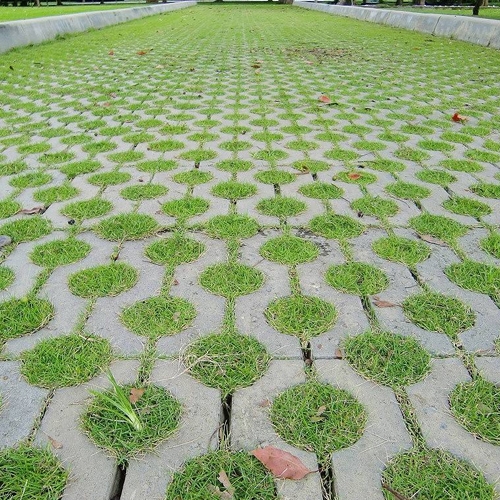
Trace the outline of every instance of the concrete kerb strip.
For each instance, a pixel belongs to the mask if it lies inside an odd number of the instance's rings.
[[[455,39],[493,48],[500,49],[500,22],[496,20],[471,18],[463,16],[459,16],[392,11],[385,9],[362,8],[350,6],[341,6],[299,1],[294,1],[293,5],[330,14],[343,16],[410,30]]]
[[[144,17],[189,7],[196,5],[196,1],[186,0],[181,2],[124,9],[112,10],[101,12],[88,12],[75,14],[0,23],[0,53],[4,53],[14,48],[33,44],[37,44],[54,39],[59,35],[81,32],[91,29],[96,29],[137,19]]]

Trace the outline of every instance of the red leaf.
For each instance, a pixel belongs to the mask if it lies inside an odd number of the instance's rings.
[[[452,119],[454,122],[465,123],[466,120],[467,122],[467,118],[460,115],[459,114],[458,112],[455,112],[452,117]]]
[[[354,173],[349,173],[348,176],[350,179],[355,180],[359,179],[361,176],[361,174],[357,173],[356,173],[352,172]]]
[[[322,95],[319,97],[319,101],[325,103],[325,104],[329,104],[331,103],[331,99],[327,96],[326,95]]]
[[[133,404],[137,403],[142,396],[144,394],[145,390],[144,388],[131,388],[130,391],[129,397],[129,401]]]
[[[282,479],[287,479],[300,480],[313,471],[309,470],[297,457],[283,450],[278,449],[272,446],[267,446],[264,448],[259,448],[249,452],[258,459],[275,477]]]
[[[139,50],[141,51],[137,51],[137,55],[142,56],[147,54],[148,52],[149,51]]]

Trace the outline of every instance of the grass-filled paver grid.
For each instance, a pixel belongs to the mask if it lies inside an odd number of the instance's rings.
[[[232,395],[262,378],[272,357],[287,358],[264,333],[240,328],[237,301],[257,301],[256,313],[281,342],[294,344],[302,354],[307,382],[268,402],[276,433],[288,443],[316,453],[324,499],[334,492],[335,471],[327,463],[338,448],[351,446],[367,432],[362,424],[342,446],[323,446],[318,440],[323,434],[336,443],[346,420],[334,407],[345,399],[362,417],[367,410],[356,400],[355,389],[318,385],[314,361],[323,342],[333,368],[343,356],[353,372],[393,392],[414,445],[412,451],[394,458],[381,478],[380,494],[388,498],[416,494],[401,478],[420,485],[422,467],[453,482],[457,474],[465,476],[455,492],[446,491],[446,480],[431,485],[434,498],[494,498],[482,475],[443,452],[430,452],[405,389],[429,376],[434,354],[422,338],[444,339],[467,369],[473,381],[455,389],[448,404],[460,431],[498,446],[497,387],[475,367],[476,355],[498,359],[490,333],[476,341],[481,348],[468,348],[471,330],[485,324],[472,298],[500,306],[499,197],[500,85],[495,71],[500,59],[497,51],[284,6],[268,5],[207,5],[75,36],[3,55],[0,70],[0,236],[0,342],[2,358],[21,362],[21,372],[31,385],[52,388],[68,389],[102,372],[114,359],[128,357],[140,361],[136,382],[122,387],[139,395],[132,408],[144,422],[159,408],[149,376],[164,347],[192,377],[221,392],[222,427],[213,431],[222,456],[231,450],[230,416]],[[123,452],[123,436],[137,437],[125,419],[111,426],[92,415],[94,443],[114,456],[123,472],[134,454]],[[69,265],[57,296],[76,296],[84,306],[72,331],[54,331],[57,340],[46,340],[62,310],[46,281]],[[198,320],[212,304],[196,303],[181,282],[187,268],[196,276],[188,283],[225,305],[218,327]],[[166,498],[196,498],[195,460],[177,471]],[[87,321],[101,302],[122,304],[105,318],[118,328],[106,342],[87,328]],[[253,457],[230,456],[221,461],[207,454],[206,463],[217,468],[220,463],[237,464],[234,487],[257,467]],[[407,338],[385,328],[380,310],[386,307],[398,312],[418,332]],[[160,288],[130,300],[144,276],[144,261],[163,276]],[[386,271],[398,267],[415,281],[398,303],[384,302],[384,295],[399,286],[400,274]],[[38,274],[27,293],[18,293],[22,255]],[[142,351],[122,353],[118,334],[124,330],[141,340]],[[371,329],[360,334],[345,327],[345,314],[364,316]],[[95,393],[87,411],[104,404],[103,413],[117,416],[115,403]],[[425,266],[437,263],[443,286],[436,289],[425,277]],[[228,485],[214,479],[204,487],[216,499],[231,491]],[[370,262],[358,258],[356,240],[370,235]],[[94,258],[96,238],[109,250],[105,261]],[[216,260],[206,259],[212,243],[227,248]],[[300,414],[292,418],[295,394],[305,391]],[[272,283],[277,268],[288,275],[288,283]],[[0,496],[21,494],[0,483]],[[24,464],[11,462],[8,467],[22,475]],[[330,297],[344,297],[349,310]],[[468,60],[467,79],[459,61]],[[40,422],[34,422],[29,447]],[[159,439],[140,448],[149,451]],[[217,479],[220,469],[206,474]],[[282,287],[282,294],[265,294]],[[455,112],[467,119],[454,121]],[[303,269],[312,270],[306,281]],[[173,395],[172,405],[181,408]]]

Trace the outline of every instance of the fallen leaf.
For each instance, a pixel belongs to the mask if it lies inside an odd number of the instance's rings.
[[[283,450],[271,446],[267,446],[263,448],[258,448],[250,452],[254,456],[276,477],[282,479],[288,479],[299,480],[314,471],[308,469],[297,457]]]
[[[467,120],[467,118],[460,115],[459,114],[458,112],[455,112],[452,117],[452,119],[454,122],[465,123]]]
[[[139,400],[143,395],[145,391],[145,389],[143,388],[131,388],[130,391],[129,397],[129,401],[133,404],[137,403]]]
[[[343,359],[343,353],[341,349],[337,348],[335,350],[333,358],[336,359]]]
[[[326,95],[322,95],[319,97],[319,101],[325,103],[325,104],[329,104],[331,103],[331,99],[327,96]]]
[[[447,246],[445,242],[444,241],[434,237],[433,236],[424,234],[425,235],[419,235],[420,239],[429,243],[441,246]]]
[[[173,280],[173,285],[175,286],[179,285],[179,281],[176,279]]]
[[[386,484],[387,483],[382,482],[382,488],[387,490],[388,491],[398,500],[409,500],[408,498],[402,495],[398,492]]]
[[[377,297],[374,297],[373,302],[373,304],[377,307],[381,308],[396,307],[399,305],[388,301],[382,300]]]
[[[256,69],[261,68],[261,64],[259,63],[253,63],[251,67]]]
[[[155,69],[161,69],[165,68],[165,66],[160,64],[156,66],[155,65]]]
[[[263,400],[259,403],[259,407],[269,407],[271,403],[269,399],[265,399]]]
[[[317,416],[321,416],[326,410],[327,409],[326,405],[323,405],[319,407],[316,414]]]
[[[137,55],[142,56],[147,54],[149,52],[142,50],[138,51],[137,50]]]
[[[114,51],[112,50],[110,51],[109,51],[108,55],[113,56],[114,56]]]
[[[229,492],[225,491],[221,491],[219,487],[211,485],[208,485],[207,488],[210,492],[218,498],[222,500],[233,500],[234,496],[230,495]]]
[[[256,69],[255,72],[255,74],[260,74],[261,72],[261,70],[260,69]]]
[[[180,316],[180,312],[178,311],[177,311],[173,314],[172,319],[174,322],[179,320]]]
[[[355,180],[359,179],[361,176],[361,174],[357,173],[356,173],[352,172],[354,173],[349,173],[348,176],[350,179]]]
[[[230,494],[227,498],[232,500],[234,497],[235,489],[231,483],[225,471],[221,470],[219,474],[218,479],[222,484],[226,490],[224,493]]]
[[[56,440],[50,436],[47,436],[51,444],[54,449],[61,449],[63,448],[63,444]]]
[[[111,92],[113,93],[110,93],[110,97],[115,98],[117,98],[117,94],[115,92]]]
[[[39,214],[43,214],[46,210],[47,209],[43,206],[38,206],[40,207],[36,207],[29,209],[22,209],[17,212],[19,214],[32,215]]]
[[[314,64],[314,62],[306,60],[305,62],[304,60],[305,64],[312,65]]]
[[[310,422],[321,422],[325,420],[325,418],[321,416],[312,416],[310,420],[312,421]]]

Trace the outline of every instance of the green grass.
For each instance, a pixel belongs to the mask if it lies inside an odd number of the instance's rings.
[[[301,172],[314,174],[319,172],[328,170],[329,166],[327,162],[316,160],[305,159],[303,160],[295,161],[292,165],[293,167]]]
[[[379,332],[367,331],[362,334],[347,338],[344,343],[344,356],[352,367],[364,377],[377,383],[395,388],[411,385],[423,379],[430,370],[430,354],[413,338],[386,332]]]
[[[334,306],[330,303],[316,297],[300,295],[275,299],[269,304],[264,313],[269,324],[280,333],[297,336],[303,343],[307,343],[312,337],[319,335],[329,330],[333,325],[337,318],[337,312]]]
[[[469,188],[472,192],[480,196],[488,198],[500,199],[500,184],[484,183],[479,183],[473,185]]]
[[[426,152],[419,149],[414,149],[406,146],[402,146],[394,152],[394,156],[400,159],[411,161],[419,163],[430,159],[430,155]]]
[[[227,215],[221,215],[211,218],[206,225],[206,232],[211,236],[222,239],[238,239],[249,238],[258,233],[259,226],[256,220],[246,215],[232,214]]]
[[[196,310],[187,300],[175,297],[152,297],[147,299],[139,301],[123,310],[121,315],[121,319],[124,325],[137,335],[144,336],[155,340],[162,336],[169,335],[173,335],[187,328],[196,316]]]
[[[0,176],[5,176],[17,174],[27,169],[26,162],[19,160],[13,162],[5,163],[0,164]]]
[[[232,172],[230,173],[244,172],[250,170],[254,168],[254,164],[250,161],[238,159],[232,159],[230,160],[224,160],[215,164],[216,168],[222,171]]]
[[[107,140],[103,140],[101,141],[94,141],[87,143],[82,146],[82,150],[87,153],[93,156],[97,154],[112,151],[117,148],[117,144],[111,141]]]
[[[67,204],[61,209],[61,213],[73,219],[81,221],[86,219],[90,219],[103,216],[110,212],[112,210],[113,206],[111,202],[100,198],[92,198],[94,199],[80,201]]]
[[[162,152],[166,152],[178,150],[183,149],[185,146],[183,142],[171,139],[162,140],[149,143],[149,149],[152,151]],[[184,158],[187,159],[189,158]]]
[[[457,386],[450,395],[450,407],[454,416],[468,431],[478,438],[482,440],[496,445],[500,445],[500,414],[498,410],[500,407],[500,388],[496,385],[482,378],[478,378],[471,382],[462,383]]]
[[[213,175],[209,172],[200,171],[199,169],[194,169],[189,171],[176,174],[171,178],[178,183],[185,184],[189,186],[194,186],[202,184],[208,182],[213,179]]]
[[[44,153],[50,150],[51,148],[50,144],[46,142],[39,142],[41,143],[30,144],[18,146],[18,151],[20,155],[37,154]]]
[[[257,186],[253,184],[249,183],[242,183],[234,181],[228,181],[220,183],[213,187],[211,191],[213,195],[223,198],[231,200],[237,200],[247,198],[253,196],[257,193]]]
[[[15,177],[10,180],[9,183],[12,186],[19,189],[23,189],[41,186],[48,183],[52,181],[52,176],[43,172],[39,171],[37,172],[32,172]]]
[[[118,262],[108,265],[102,265],[82,270],[70,275],[68,282],[70,290],[73,294],[81,297],[90,298],[110,296],[114,296],[130,289],[136,284],[138,277],[138,272],[131,266],[125,263]]]
[[[259,172],[253,177],[258,181],[266,184],[279,185],[288,184],[296,180],[296,176],[288,172],[277,170],[267,170],[265,171]]]
[[[321,236],[332,239],[340,239],[340,240],[357,237],[364,232],[364,226],[360,223],[348,216],[332,214],[326,214],[324,215],[317,216],[310,220],[309,226],[312,232]]]
[[[10,286],[13,282],[15,278],[15,275],[13,271],[9,268],[4,266],[0,266],[0,291],[4,290]]]
[[[67,482],[69,474],[55,456],[49,451],[22,444],[15,448],[5,448],[0,451],[0,498],[9,499],[20,499],[53,500],[61,498]]]
[[[289,235],[284,235],[266,241],[260,248],[259,253],[265,258],[271,261],[293,266],[298,264],[315,260],[319,254],[319,248],[313,243],[298,237]]]
[[[35,247],[30,255],[31,260],[37,265],[52,269],[58,266],[70,264],[82,259],[87,256],[91,249],[91,245],[83,241],[72,238],[64,240],[55,240]]]
[[[472,149],[468,149],[465,154],[466,157],[472,160],[489,163],[496,164],[500,161],[500,154],[484,151]]]
[[[460,172],[464,172],[473,173],[482,172],[483,168],[480,164],[476,162],[471,160],[461,159],[460,160],[456,159],[448,159],[440,161],[439,165],[449,170]]]
[[[76,188],[68,184],[64,184],[64,185],[47,188],[35,191],[33,195],[34,200],[43,203],[46,207],[54,203],[65,201],[74,197],[79,194],[79,190]]]
[[[431,254],[431,250],[425,243],[418,241],[414,241],[406,238],[395,236],[390,236],[388,237],[379,239],[372,244],[372,248],[376,254],[385,259],[396,262],[399,262],[409,267],[413,267],[417,264],[429,258]]]
[[[73,334],[40,341],[32,350],[22,352],[22,358],[21,373],[31,385],[47,388],[55,388],[78,385],[89,380],[98,374],[110,364],[112,356],[111,344],[106,339],[86,334]]]
[[[54,309],[51,303],[45,300],[30,296],[19,298],[13,298],[0,303],[0,344],[10,339],[30,334],[40,329],[48,323],[54,314]]]
[[[394,201],[385,199],[378,196],[374,196],[367,195],[362,198],[357,199],[351,203],[351,208],[362,215],[375,216],[373,217],[384,218],[394,216],[399,211],[399,207]]]
[[[379,171],[383,171],[392,173],[404,171],[406,167],[403,163],[391,160],[379,158],[373,161],[366,162],[366,166],[371,169]]]
[[[120,195],[125,199],[136,201],[140,201],[148,199],[153,199],[164,195],[169,191],[165,186],[158,184],[140,184],[131,186],[125,188],[120,191]]]
[[[454,196],[444,201],[442,205],[444,208],[454,213],[462,215],[466,215],[478,218],[482,217],[491,213],[492,211],[491,207],[485,203],[466,197]]]
[[[468,260],[461,263],[448,266],[445,271],[448,278],[463,288],[473,291],[490,295],[496,297],[500,292],[500,267]]]
[[[373,295],[382,291],[389,286],[389,279],[385,273],[372,265],[360,262],[348,262],[350,263],[330,266],[325,275],[325,279],[328,284],[334,288],[346,293],[364,296]]]
[[[349,447],[361,438],[367,422],[367,414],[363,406],[347,391],[333,387],[329,385],[312,381],[288,389],[276,397],[272,404],[270,415],[271,420],[277,432],[286,442],[301,449],[315,452],[319,463],[326,464],[334,451]]]
[[[377,178],[376,175],[362,170],[351,170],[347,171],[342,171],[332,177],[334,181],[339,181],[348,183],[353,184],[365,185],[370,184],[376,182]]]
[[[335,185],[322,182],[314,182],[300,187],[299,190],[300,193],[307,197],[317,199],[333,199],[340,198],[343,194],[343,190]]]
[[[139,163],[135,165],[135,168],[140,171],[150,173],[155,173],[169,171],[177,168],[177,163],[173,160],[148,160]]]
[[[179,218],[181,220],[205,213],[209,208],[209,201],[199,197],[185,196],[184,198],[170,201],[162,205],[162,209],[164,213],[170,216]]]
[[[289,155],[285,151],[273,149],[265,149],[253,154],[253,157],[258,160],[269,161],[267,162],[273,163],[288,158]]]
[[[222,470],[226,473],[234,490],[234,498],[241,500],[273,500],[277,498],[274,481],[271,475],[258,460],[244,451],[232,452],[225,450],[219,450],[190,459],[186,462],[181,470],[174,473],[166,494],[166,500],[217,500],[223,498],[222,494],[227,492],[218,478]]]
[[[280,195],[272,198],[261,199],[256,206],[257,210],[264,215],[273,216],[281,218],[292,217],[304,212],[307,208],[307,204],[302,201],[291,197],[285,197]]]
[[[346,162],[350,162],[355,160],[360,156],[357,152],[340,148],[341,147],[336,147],[331,150],[325,152],[323,157],[333,160],[338,160]]]
[[[51,223],[45,219],[39,216],[31,216],[28,218],[18,219],[14,221],[6,223],[0,227],[0,234],[9,236],[14,243],[21,243],[35,240],[51,233],[52,229]]]
[[[451,243],[455,241],[458,238],[466,234],[468,230],[467,226],[447,217],[424,213],[409,220],[409,223],[412,228],[416,230],[419,235],[430,235],[441,240]]]
[[[202,337],[188,346],[182,358],[191,375],[210,387],[218,388],[221,392],[223,398],[237,390],[251,385],[263,375],[267,369],[270,361],[270,357],[263,346],[255,338],[232,333],[217,333]]]
[[[476,469],[466,462],[457,458],[447,451],[436,449],[413,449],[397,455],[390,461],[382,476],[383,482],[406,498],[417,498],[437,500],[494,500],[493,486],[487,483],[483,475]],[[383,490],[385,500],[393,500],[394,496],[389,491]]]
[[[124,152],[113,153],[106,156],[111,161],[122,164],[127,163],[136,162],[143,159],[145,155],[143,152],[137,151],[128,151]]]
[[[475,323],[475,314],[472,309],[457,298],[433,292],[424,292],[412,295],[405,299],[402,304],[403,310],[408,319],[420,327],[426,330],[446,334],[452,339],[457,339],[458,334],[472,327]]]
[[[481,240],[480,243],[481,248],[491,255],[499,259],[500,259],[500,233],[496,232],[491,234],[487,237]]]
[[[98,223],[94,228],[95,232],[100,236],[105,239],[113,241],[136,240],[145,238],[153,234],[159,227],[157,221],[150,215],[135,213],[123,213],[118,215],[107,218]]]
[[[175,266],[192,262],[198,259],[205,252],[205,245],[202,243],[178,233],[168,238],[162,238],[149,245],[145,250],[145,254],[153,263],[164,265]]]
[[[421,13],[426,13],[442,15],[465,16],[472,16],[472,7],[467,8],[454,6],[453,8],[439,7],[436,6],[431,8],[422,8],[418,7],[416,8],[406,7],[402,10]],[[500,13],[495,7],[491,8],[485,7],[481,7],[479,13],[479,18],[494,19],[500,19]]]
[[[79,175],[83,175],[94,172],[100,169],[102,165],[98,161],[94,160],[85,160],[76,162],[68,163],[60,168],[60,171],[66,175],[70,180],[73,179]]]
[[[129,459],[138,455],[152,450],[160,443],[172,435],[177,429],[180,424],[182,409],[181,405],[165,388],[154,386],[146,386],[144,392],[138,401],[132,405],[142,425],[142,429],[138,431],[131,426],[127,421],[117,419],[115,411],[103,394],[113,395],[113,389],[100,394],[96,393],[81,418],[82,428],[97,446],[105,449],[113,455],[119,464],[127,463]],[[127,395],[134,386],[127,385],[121,388]]]
[[[112,172],[108,172],[95,174],[89,177],[87,180],[90,184],[102,187],[106,187],[110,186],[117,185],[127,182],[131,179],[131,174],[124,172],[120,172],[114,171]]]
[[[228,298],[232,298],[243,295],[249,294],[259,289],[264,283],[264,275],[258,270],[248,266],[238,263],[220,263],[207,267],[201,274],[199,279],[202,286],[212,293]]]
[[[389,193],[398,198],[411,200],[417,202],[431,195],[431,190],[422,186],[414,184],[399,181],[397,182],[386,186],[385,190]]]
[[[451,182],[456,182],[457,178],[449,173],[445,171],[436,169],[426,169],[418,171],[415,175],[418,179],[424,182],[426,182],[439,185],[443,187],[447,187]]]
[[[8,199],[0,200],[0,219],[5,219],[10,217],[16,214],[22,208],[20,204],[14,200]]]
[[[47,153],[40,157],[39,161],[49,166],[57,165],[63,163],[72,161],[75,157],[75,154],[70,152],[59,152],[57,153]]]
[[[447,142],[429,139],[425,139],[427,140],[422,140],[417,143],[418,147],[427,150],[431,151],[450,152],[454,150],[454,146]]]
[[[191,150],[181,153],[180,158],[185,159],[183,160],[194,161],[196,165],[203,161],[208,161],[213,159],[217,157],[217,153],[211,150],[195,149],[196,150]]]

